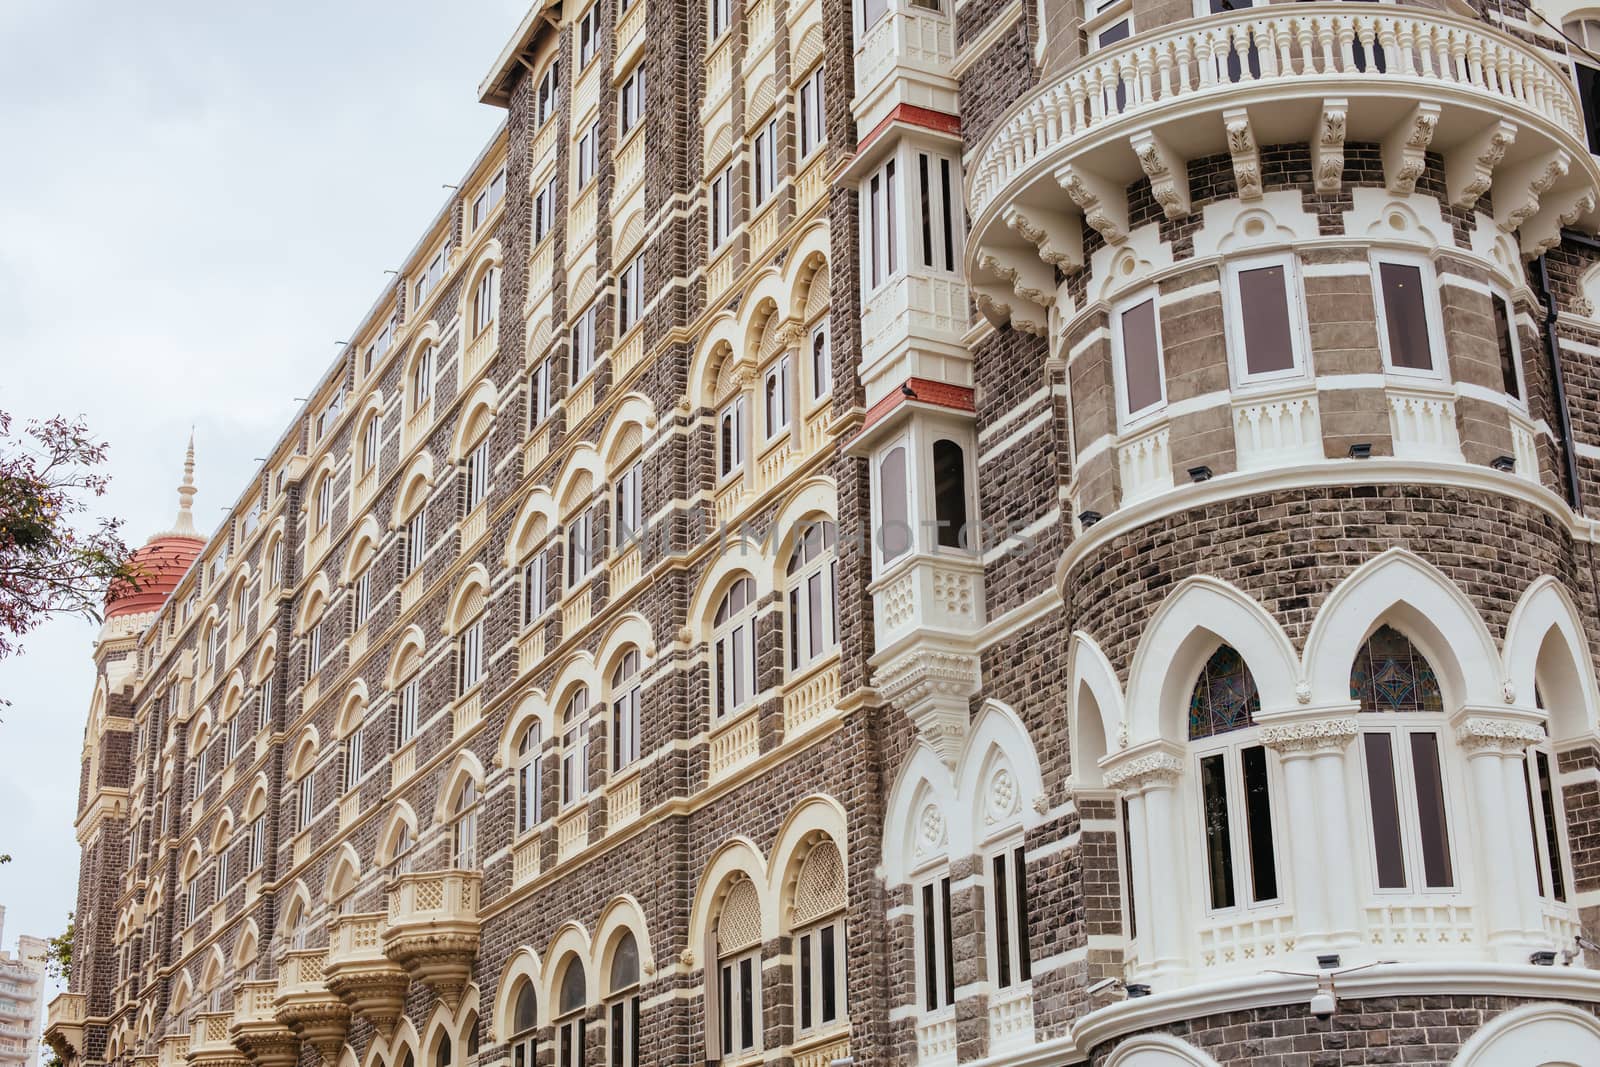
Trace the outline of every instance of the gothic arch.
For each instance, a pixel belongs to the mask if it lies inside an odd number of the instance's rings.
[[[1109,660],[1091,636],[1082,631],[1075,631],[1069,649],[1069,750],[1072,762],[1072,783],[1080,787],[1099,788],[1103,783],[1103,775],[1096,761],[1110,752],[1125,723],[1125,712],[1120,683]]]
[[[951,840],[951,854],[962,855],[976,851],[991,832],[1002,832],[1007,826],[1030,825],[1040,820],[1032,801],[1044,794],[1044,786],[1034,747],[1026,728],[1014,711],[998,701],[988,700],[976,718],[955,770],[955,796],[969,807],[954,823],[954,831],[967,830],[970,840]]]
[[[1527,1004],[1498,1015],[1463,1044],[1451,1067],[1499,1067],[1503,1065],[1539,1065],[1543,1067],[1576,1067],[1600,1062],[1600,1022],[1592,1015],[1570,1005],[1546,1002]]]
[[[1600,708],[1592,657],[1581,621],[1581,614],[1568,592],[1554,577],[1546,576],[1535,581],[1524,592],[1508,621],[1504,656],[1505,676],[1517,705],[1533,706],[1536,690],[1544,697],[1552,739],[1563,740],[1593,731],[1597,721],[1596,708]]]

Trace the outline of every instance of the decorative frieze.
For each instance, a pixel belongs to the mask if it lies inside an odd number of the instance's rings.
[[[1530,746],[1543,740],[1544,734],[1540,727],[1530,722],[1482,716],[1470,716],[1456,726],[1456,739],[1459,746],[1468,753],[1489,752],[1517,755]]]
[[[1339,718],[1306,720],[1282,725],[1264,726],[1260,735],[1265,746],[1285,755],[1293,753],[1314,754],[1343,751],[1358,732],[1358,723],[1354,717],[1337,717]]]

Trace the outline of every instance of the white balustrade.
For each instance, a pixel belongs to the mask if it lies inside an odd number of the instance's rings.
[[[541,625],[523,636],[518,643],[518,674],[528,673],[544,656],[544,626]]]
[[[1393,450],[1396,457],[1440,460],[1460,462],[1462,458],[1456,424],[1456,411],[1453,398],[1448,393],[1392,388],[1388,392]]]
[[[407,417],[403,437],[403,448],[408,450],[422,441],[432,424],[433,402],[431,397],[424,402]]]
[[[867,30],[855,52],[857,99],[869,98],[884,79],[890,77],[897,66],[915,71],[922,76],[949,76],[949,69],[956,55],[953,21],[944,11],[907,7],[892,11]]]
[[[588,812],[586,807],[580,807],[563,818],[558,829],[558,860],[565,861],[585,847],[588,841]]]
[[[1125,437],[1117,449],[1122,494],[1121,502],[1124,506],[1174,487],[1170,450],[1170,430],[1167,424],[1162,423],[1154,427]]]
[[[409,611],[420,599],[423,588],[423,572],[419,568],[414,570],[403,579],[400,589],[400,603],[402,612]]]
[[[562,604],[562,640],[567,641],[592,618],[592,586],[586,585],[581,588],[567,592]]]
[[[482,716],[482,685],[458,699],[452,708],[452,720],[453,736],[458,738],[462,736],[480,721]]]
[[[707,294],[709,303],[717,303],[732,285],[737,265],[737,258],[732,254],[731,241],[717,259],[713,260],[707,272]]]
[[[416,766],[416,745],[414,741],[397,751],[392,760],[392,785],[397,785],[411,778],[415,772]]]
[[[631,542],[615,558],[609,568],[610,591],[613,596],[629,588],[639,579],[641,570],[641,550],[638,542]]]
[[[826,153],[817,151],[803,166],[796,179],[796,212],[802,215],[823,198],[827,188],[827,173],[825,161]]]
[[[365,655],[368,645],[368,629],[364,626],[352,634],[349,640],[348,655],[349,662],[353,663]]]
[[[634,329],[611,354],[613,365],[613,383],[620,382],[638,365],[644,355],[644,338],[642,329]]]
[[[1225,921],[1200,929],[1199,935],[1202,964],[1207,967],[1224,967],[1246,963],[1253,972],[1265,961],[1281,959],[1295,948],[1297,937],[1292,917],[1286,912],[1278,911],[1270,914],[1248,913],[1233,921]]]
[[[492,321],[482,328],[466,348],[463,358],[463,383],[471,383],[483,372],[498,348],[498,321]]]
[[[1237,468],[1242,471],[1285,466],[1318,460],[1324,456],[1317,399],[1315,390],[1304,390],[1293,394],[1242,398],[1234,400],[1232,412],[1234,425]]]
[[[360,815],[360,798],[359,793],[353,792],[341,798],[339,806],[339,826],[341,830],[346,828],[353,824]]]
[[[731,89],[733,70],[733,50],[731,44],[731,34],[726,34],[712,46],[713,50],[706,60],[705,97],[702,109],[702,116],[713,108]]]
[[[926,337],[958,343],[968,327],[968,303],[966,286],[960,280],[911,274],[885,285],[865,300],[862,312],[863,366],[870,366],[909,337]]]
[[[635,39],[644,35],[646,23],[645,14],[646,0],[634,0],[617,21],[614,38],[617,43],[617,53],[619,66],[632,49]],[[616,72],[621,73],[620,65]]]
[[[554,272],[554,241],[547,237],[537,248],[530,258],[528,286],[528,304],[533,305],[552,291]]]
[[[524,445],[523,456],[523,471],[525,475],[530,473],[548,457],[550,432],[547,425],[539,427]]]
[[[1471,945],[1478,940],[1471,907],[1459,904],[1395,903],[1370,906],[1365,909],[1369,943],[1376,945],[1417,945],[1450,946]]]
[[[517,845],[513,851],[513,870],[512,879],[514,887],[525,884],[539,875],[540,865],[539,840],[536,836]]]
[[[461,525],[460,549],[463,554],[473,548],[486,532],[488,508],[486,501],[480,503],[466,516]]]
[[[640,776],[636,774],[610,788],[608,796],[608,827],[614,830],[638,818],[640,808]]]
[[[1441,83],[1491,96],[1483,110],[1514,116],[1525,111],[1559,127],[1582,144],[1585,132],[1575,92],[1566,74],[1547,62],[1536,48],[1468,17],[1411,7],[1370,11],[1339,4],[1297,4],[1253,8],[1183,23],[1168,33],[1141,34],[1126,43],[1101,49],[1063,75],[1052,79],[1014,105],[975,153],[970,171],[968,207],[974,219],[983,215],[1009,182],[1064,147],[1122,118],[1205,93],[1236,100],[1242,88],[1258,84],[1289,84],[1339,97],[1343,81],[1388,82],[1395,101],[1427,96]],[[863,71],[858,52],[858,87],[868,84],[874,68]],[[1387,61],[1381,71],[1368,61],[1378,46]],[[870,32],[863,51],[873,48]]]
[[[957,1035],[954,1009],[953,1005],[934,1012],[924,1014],[917,1019],[916,1032],[919,1064],[956,1063]]]
[[[628,139],[616,156],[615,168],[616,180],[613,191],[612,198],[614,204],[620,204],[644,177],[644,147],[646,138],[642,130]]]
[[[992,996],[989,1005],[990,1038],[991,1050],[1031,1045],[1034,1039],[1033,1013],[1031,987],[1029,983],[1019,983]]]
[[[592,375],[572,386],[566,401],[566,408],[569,429],[588,416],[594,407],[594,379]]]
[[[598,180],[592,180],[577,196],[569,212],[567,250],[566,258],[569,265],[581,257],[596,236],[598,215]],[[569,282],[576,279],[569,277]]]
[[[750,710],[743,713],[732,722],[718,726],[710,740],[710,774],[714,778],[727,774],[755,757],[759,751],[758,719],[754,711]]]
[[[840,680],[838,661],[834,660],[791,681],[784,695],[783,705],[785,737],[792,737],[821,719],[834,705],[837,699]]]

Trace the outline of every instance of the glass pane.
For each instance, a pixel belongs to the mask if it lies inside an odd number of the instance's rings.
[[[1285,271],[1282,265],[1239,271],[1237,278],[1241,317],[1243,321],[1246,368],[1251,375],[1291,370],[1295,365]]]
[[[938,439],[933,446],[937,540],[939,546],[956,548],[967,547],[967,502],[965,488],[965,467],[963,450],[956,442]]]
[[[1504,392],[1514,398],[1521,398],[1516,363],[1517,359],[1516,346],[1513,338],[1510,312],[1505,300],[1496,294],[1492,299],[1494,322],[1501,366]]]
[[[1410,735],[1426,885],[1436,888],[1453,886],[1453,878],[1437,735],[1430,732],[1418,732]]]
[[[1395,367],[1422,370],[1433,370],[1433,365],[1427,323],[1421,269],[1413,264],[1379,263],[1379,269],[1391,362]]]
[[[1156,327],[1155,303],[1152,298],[1122,313],[1121,324],[1125,386],[1128,414],[1134,414],[1160,403],[1163,397],[1159,349]]]
[[[1437,678],[1430,664],[1402,633],[1385,624],[1374,632],[1358,652],[1352,666],[1350,682],[1350,698],[1359,701],[1363,712],[1443,712],[1442,697]]]
[[[1526,753],[1524,763],[1523,774],[1531,837],[1535,841],[1534,856],[1534,864],[1539,895],[1543,897],[1545,893],[1544,863],[1539,855],[1540,819],[1538,811],[1535,805],[1532,779],[1534,772],[1532,761],[1532,753]]]
[[[1223,754],[1214,754],[1201,759],[1201,778],[1206,857],[1211,908],[1218,909],[1231,907],[1235,904],[1229,819],[1224,760]]]
[[[932,1011],[939,1007],[937,973],[937,959],[938,943],[936,936],[934,905],[934,886],[930,883],[921,888],[924,1000],[924,1010]]]
[[[1392,738],[1386,732],[1371,732],[1363,735],[1374,843],[1377,864],[1378,886],[1385,889],[1406,888],[1406,876],[1392,755]]]
[[[896,559],[911,548],[911,533],[908,518],[906,451],[902,445],[889,450],[880,463],[879,486],[881,497],[879,512],[882,527],[878,536],[884,561]]]
[[[619,1066],[624,1063],[623,1054],[625,1037],[624,1028],[624,1017],[625,1005],[620,1001],[611,1006],[609,1025],[610,1064]]]
[[[755,1039],[754,1033],[756,1008],[754,1000],[753,960],[748,957],[740,961],[740,1025],[741,1049],[748,1049],[753,1047]]]
[[[1554,790],[1549,758],[1545,752],[1537,752],[1536,756],[1542,805],[1546,852],[1550,868],[1550,879],[1554,898],[1563,902],[1567,899],[1562,858],[1557,805]]]
[[[952,903],[949,877],[944,877],[940,884],[942,915],[942,954],[941,958],[944,980],[945,1004],[954,1003],[954,991]]]
[[[732,1051],[733,1017],[733,970],[731,965],[724,965],[721,969],[721,1015],[722,1033],[721,1048],[724,1053]]]
[[[622,991],[638,983],[639,979],[639,957],[636,939],[629,933],[624,935],[615,948],[611,969],[610,983],[612,992]]]
[[[1242,658],[1231,646],[1223,645],[1214,652],[1202,669],[1191,695],[1188,726],[1190,740],[1194,740],[1253,726],[1253,715],[1261,709],[1259,695],[1252,675]]]
[[[1013,885],[1017,939],[1018,975],[1020,981],[1031,980],[1031,958],[1030,933],[1025,852],[1022,847],[1018,847],[1012,852],[1013,866]]]
[[[799,938],[799,1029],[808,1031],[813,1025],[813,973],[812,958],[813,954],[812,935],[808,933]]]
[[[834,1021],[837,1015],[836,964],[835,926],[829,925],[819,930],[818,959],[820,974],[820,1022],[827,1023]]]
[[[1266,751],[1261,745],[1243,749],[1241,756],[1253,899],[1257,903],[1278,898],[1275,867],[1275,857]]]
[[[1003,989],[1012,984],[1011,973],[1010,935],[1007,908],[1007,879],[1005,858],[1003,854],[992,857],[993,881],[991,888],[991,901],[995,924],[995,933],[997,985]]]

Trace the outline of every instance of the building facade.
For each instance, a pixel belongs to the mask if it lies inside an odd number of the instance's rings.
[[[1405,1062],[1480,1065],[1600,1062],[1600,782],[1600,573],[1600,158],[1600,9],[1509,1],[1257,4],[1184,0],[599,1],[534,7],[479,89],[507,118],[214,535],[195,534],[186,474],[177,526],[142,550],[149,580],[110,601],[85,739],[77,833],[83,848],[73,989],[54,1003],[48,1037],[69,1063],[134,1067],[573,1067],[585,1064],[1031,1064],[1157,1067]]]
[[[17,940],[15,954],[0,949],[0,1067],[36,1067],[39,1061],[40,1041],[45,1019],[46,987],[45,953],[47,946],[43,939],[21,934]],[[5,907],[0,905],[0,944],[4,943]]]

